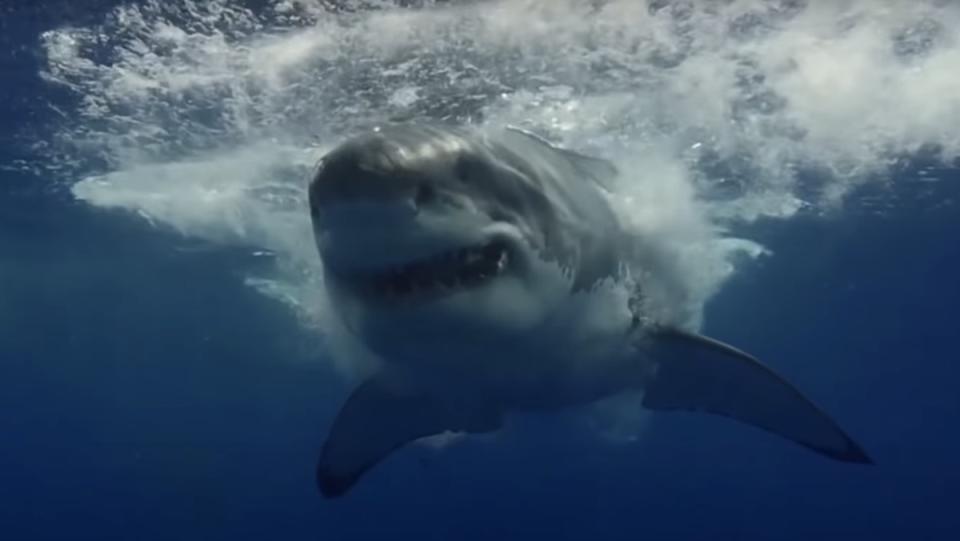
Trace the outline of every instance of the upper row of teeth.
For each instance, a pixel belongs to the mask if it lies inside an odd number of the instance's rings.
[[[495,264],[495,269],[483,269],[469,275],[459,275],[446,276],[442,279],[434,279],[427,281],[409,280],[404,283],[403,293],[408,293],[420,290],[455,290],[462,287],[473,278],[480,279],[485,279],[504,270],[508,261],[508,255],[506,251],[501,251]],[[434,263],[446,263],[458,261],[465,264],[476,263],[484,258],[483,249],[468,248],[446,253],[432,259]],[[392,282],[411,270],[410,266],[394,271],[387,276],[383,276],[377,281],[381,283],[377,288],[381,294],[392,295],[401,293],[401,288],[395,286]],[[424,263],[417,263],[416,266],[422,266]]]
[[[432,262],[441,263],[459,262],[466,263],[473,263],[482,259],[483,255],[480,248],[464,248],[458,250],[445,252],[432,258]]]
[[[456,263],[467,264],[473,264],[484,260],[484,248],[464,248],[462,249],[445,252],[434,256],[426,261],[419,261],[400,268],[394,272],[398,274],[408,272],[418,267]],[[505,264],[505,253],[500,256],[502,263],[498,268],[502,270],[502,264]]]

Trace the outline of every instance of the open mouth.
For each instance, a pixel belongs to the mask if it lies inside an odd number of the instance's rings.
[[[509,248],[504,242],[494,241],[481,246],[464,248],[450,251],[381,271],[365,273],[353,273],[345,279],[355,287],[366,294],[378,298],[391,301],[399,301],[415,297],[444,295],[479,286],[504,272],[510,261]]]

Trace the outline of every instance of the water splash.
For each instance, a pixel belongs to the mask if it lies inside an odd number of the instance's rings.
[[[51,29],[42,36],[46,80],[70,90],[75,102],[54,104],[64,115],[55,129],[56,166],[76,197],[92,205],[124,208],[192,237],[270,251],[278,257],[275,275],[251,277],[250,285],[295,307],[309,325],[331,329],[306,213],[305,180],[315,159],[346,135],[393,117],[427,117],[492,125],[516,123],[584,151],[614,159],[626,173],[616,204],[656,256],[651,273],[658,305],[672,308],[662,316],[698,326],[704,304],[736,269],[739,254],[758,257],[765,249],[727,232],[761,218],[789,219],[799,213],[839,209],[859,185],[886,176],[904,158],[921,152],[934,163],[948,164],[960,157],[960,75],[960,4],[934,0],[811,2],[796,0],[733,0],[721,2],[604,0],[517,0],[421,3],[416,9],[385,1],[271,0],[254,11],[227,0],[152,2],[113,9],[98,26]]]

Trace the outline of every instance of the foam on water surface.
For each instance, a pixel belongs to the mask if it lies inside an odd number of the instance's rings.
[[[326,304],[306,206],[306,181],[317,158],[348,135],[391,118],[432,118],[494,126],[514,123],[575,149],[614,160],[624,173],[614,199],[620,215],[649,247],[651,292],[662,317],[700,326],[703,306],[742,263],[767,252],[764,247],[731,232],[762,218],[788,220],[800,213],[840,209],[860,184],[881,180],[904,159],[920,153],[933,162],[951,164],[960,154],[960,4],[934,0],[811,2],[799,0],[651,1],[617,0],[519,0],[421,3],[422,7],[398,7],[392,2],[322,2],[318,0],[267,0],[254,9],[227,0],[163,2],[156,0],[115,8],[94,26],[54,28],[42,35],[46,79],[69,90],[74,101],[52,104],[63,114],[54,129],[55,168],[76,197],[94,206],[123,208],[187,236],[272,253],[278,265],[273,275],[249,277],[250,285],[293,306],[308,324],[326,332],[335,348],[345,349]]]

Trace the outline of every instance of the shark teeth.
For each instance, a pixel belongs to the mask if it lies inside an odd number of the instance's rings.
[[[502,243],[494,242],[476,247],[469,247],[450,251],[383,271],[350,276],[350,280],[360,289],[372,296],[391,301],[396,301],[428,295],[444,295],[477,286],[502,273],[507,269],[510,258],[507,246]]]

